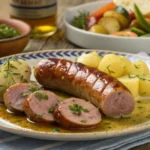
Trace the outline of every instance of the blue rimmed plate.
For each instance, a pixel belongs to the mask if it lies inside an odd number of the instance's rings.
[[[146,122],[137,126],[135,126],[121,130],[109,131],[94,132],[78,133],[62,133],[46,132],[36,131],[24,128],[21,127],[0,118],[0,129],[8,132],[17,134],[30,137],[42,139],[55,140],[69,141],[88,140],[92,140],[108,138],[123,135],[134,133],[150,129],[150,122]],[[40,60],[44,58],[55,57],[63,58],[72,60],[73,61],[80,55],[85,52],[88,53],[94,50],[83,50],[85,49],[77,50],[73,49],[67,50],[46,50],[34,52],[26,53],[15,55],[19,58],[26,60],[29,65],[30,65],[32,69]],[[120,55],[124,56],[128,58],[132,61],[141,60],[145,61],[148,65],[150,68],[150,58],[148,57],[133,54],[118,52],[102,50],[95,50],[102,56],[111,53],[113,54]],[[8,56],[10,57],[6,57],[0,58],[0,64],[1,64],[13,56]],[[32,80],[35,80],[33,74],[32,76]]]

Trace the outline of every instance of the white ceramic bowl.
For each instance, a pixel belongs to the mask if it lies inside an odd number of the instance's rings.
[[[91,13],[110,2],[110,0],[99,0],[101,1],[93,2],[81,5],[71,8],[67,9],[67,12],[66,10],[64,21],[66,29],[66,36],[69,41],[81,47],[87,48],[98,49],[103,49],[120,51],[137,53],[138,52],[144,51],[150,53],[150,37],[134,38],[130,37],[110,36],[111,35],[98,34],[82,30],[75,27],[71,25],[71,21],[73,20],[74,16],[77,16],[79,11],[87,11]]]

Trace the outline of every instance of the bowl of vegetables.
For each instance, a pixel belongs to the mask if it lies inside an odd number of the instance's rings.
[[[132,52],[136,53],[142,51],[149,52],[150,32],[150,15],[145,12],[143,14],[143,9],[146,5],[150,5],[150,1],[141,4],[142,0],[139,0],[134,3],[134,0],[132,0],[124,5],[120,3],[116,3],[120,0],[109,1],[111,0],[103,0],[89,3],[70,8],[66,12],[64,21],[66,28],[66,36],[68,40],[75,44],[85,48],[115,50],[121,51]],[[127,0],[123,0],[122,2],[127,2]],[[150,7],[149,10],[150,13]]]
[[[31,29],[29,25],[19,20],[13,19],[6,19],[0,18],[0,57],[9,55],[18,53],[23,51],[23,50],[27,44],[29,40],[29,36]]]

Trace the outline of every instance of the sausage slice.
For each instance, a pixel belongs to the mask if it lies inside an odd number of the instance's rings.
[[[44,90],[40,90],[31,94],[24,102],[24,111],[29,119],[36,122],[45,122],[47,123],[54,122],[54,119],[53,112],[55,108],[61,100],[61,99],[52,92]]]
[[[11,111],[16,113],[23,112],[24,112],[23,107],[24,100],[34,91],[32,90],[38,89],[35,86],[29,83],[18,83],[16,84],[15,84],[9,87],[4,94],[4,102],[7,108]]]
[[[89,102],[86,101],[82,99],[74,98],[70,98],[61,102],[55,110],[54,112],[54,116],[57,122],[64,126],[64,127],[69,128],[77,128],[81,129],[88,128],[92,128],[96,127],[101,120],[101,115],[98,109],[94,105]]]

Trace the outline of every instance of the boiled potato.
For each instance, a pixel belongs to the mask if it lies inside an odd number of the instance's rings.
[[[102,71],[115,77],[119,77],[123,75],[125,71],[125,63],[126,62],[122,61],[121,57],[113,54],[108,54],[106,55],[102,58],[102,59],[99,64],[98,69]]]
[[[115,32],[120,31],[120,25],[117,19],[116,19],[112,17],[104,17],[100,19],[99,18],[98,24],[99,24],[105,28],[106,28],[106,29],[109,33],[110,34],[114,33]]]
[[[27,63],[25,63],[27,62],[21,59],[15,60],[16,59],[12,60],[14,59],[10,60],[1,66],[1,71],[5,71],[8,70],[12,72],[13,78],[16,83],[23,82],[29,82],[31,73],[31,69]]]
[[[137,61],[132,64],[131,70],[130,68],[129,73],[129,74],[133,74],[140,75],[145,74],[149,74],[149,69],[147,65],[144,61],[140,60]]]
[[[132,66],[132,62],[127,58],[123,56],[120,56],[121,60],[125,63],[124,70],[124,75],[126,75],[130,72],[128,71],[131,70]]]
[[[91,67],[98,68],[98,66],[102,58],[101,55],[100,57],[96,51],[86,54],[84,52],[82,55],[78,57],[77,62],[84,64]]]
[[[140,95],[145,96],[150,96],[150,75],[142,75],[140,76],[139,77],[140,80],[139,85],[139,91]]]
[[[28,64],[24,60],[20,59],[12,58],[14,59],[12,59],[1,65],[0,78],[0,101],[3,101],[3,95],[7,88],[16,83],[27,82],[29,82],[31,73],[31,69]]]
[[[103,34],[108,34],[108,32],[103,26],[96,24],[92,26],[89,31],[91,32]]]
[[[139,78],[135,76],[131,77],[127,75],[119,78],[117,79],[124,84],[131,92],[134,97],[138,97],[139,95]]]
[[[112,17],[116,19],[117,19],[120,24],[121,28],[124,29],[128,27],[129,23],[128,19],[126,17],[119,13],[115,11],[106,11],[103,16],[106,17]]]
[[[0,102],[3,102],[3,95],[6,90],[10,85],[14,84],[14,82],[12,78],[11,74],[4,72],[0,72]]]

